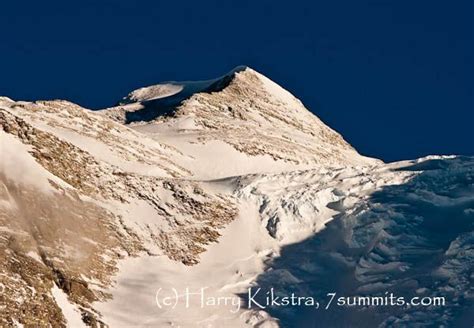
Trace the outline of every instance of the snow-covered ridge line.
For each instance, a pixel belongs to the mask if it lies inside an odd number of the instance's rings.
[[[214,79],[199,81],[170,81],[150,86],[140,88],[131,92],[119,102],[119,106],[102,110],[106,115],[110,117],[128,124],[135,122],[146,121],[152,121],[160,116],[171,115],[187,100],[199,93],[209,93],[218,92],[226,88],[234,79],[237,73],[248,69],[244,66],[238,66],[222,76]]]
[[[233,79],[236,73],[248,68],[245,66],[238,66],[227,73],[220,77],[214,79],[199,81],[169,81],[150,86],[140,88],[131,92],[125,97],[123,99],[121,104],[137,103],[138,102],[142,103],[158,99],[166,98],[180,93],[179,99],[175,99],[177,104],[197,93],[207,92],[205,93],[217,92],[225,88]]]

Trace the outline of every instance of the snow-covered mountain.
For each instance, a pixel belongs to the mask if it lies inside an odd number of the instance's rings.
[[[388,164],[361,155],[338,134],[306,109],[298,99],[263,75],[247,67],[239,67],[217,79],[194,82],[167,82],[133,91],[116,106],[95,112],[62,100],[29,102],[0,99],[0,326],[123,326],[238,327],[389,326],[424,325],[429,319],[434,325],[463,326],[473,323],[474,158],[441,156]],[[334,306],[326,309],[328,292],[344,296],[379,296],[389,292],[405,297],[446,297],[445,306]],[[256,298],[263,304],[271,287],[280,295],[313,296],[321,302],[321,308],[298,306],[249,307],[248,290],[263,290]],[[203,305],[204,295],[186,298],[186,288],[196,291],[203,287],[210,301]],[[174,296],[174,307],[163,306],[163,295]]]
[[[175,159],[184,167],[191,171],[197,179],[212,179],[244,174],[299,169],[322,165],[344,166],[348,164],[357,165],[366,165],[375,164],[379,161],[359,155],[339,134],[327,126],[305,108],[303,104],[291,94],[258,72],[246,67],[238,67],[222,77],[213,80],[196,82],[170,82],[136,90],[127,97],[125,104],[102,111],[104,115],[119,122],[127,124],[135,130],[174,147],[190,157],[186,159]],[[172,95],[162,90],[175,90]]]

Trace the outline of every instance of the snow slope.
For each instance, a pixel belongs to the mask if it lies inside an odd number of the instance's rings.
[[[240,215],[225,231],[219,243],[209,247],[197,266],[186,267],[163,258],[134,259],[124,263],[112,292],[115,300],[98,306],[107,319],[116,324],[193,327],[216,327],[273,326],[294,327],[327,326],[353,327],[406,325],[410,323],[424,324],[428,319],[438,325],[449,325],[461,319],[464,326],[472,320],[472,267],[474,256],[472,250],[474,195],[473,190],[474,158],[437,158],[431,157],[412,162],[407,161],[374,167],[356,167],[334,170],[330,168],[273,174],[261,174],[210,182],[208,186],[233,193],[238,200]],[[347,297],[355,295],[383,295],[388,290],[402,296],[446,296],[448,304],[441,308],[331,308],[327,310],[313,310],[301,307],[246,308],[249,287],[270,290],[273,286],[280,294],[288,295],[292,292],[314,296],[327,303],[327,293],[337,292]],[[196,291],[206,286],[206,296],[240,298],[241,306],[238,312],[231,306],[201,306],[198,297],[185,307],[184,287]],[[170,294],[173,287],[182,292],[177,308],[159,309],[155,300],[157,291],[162,287]],[[125,310],[136,315],[133,319],[120,316]]]
[[[114,326],[145,326],[164,327],[168,326],[191,327],[237,327],[250,325],[256,315],[242,311],[238,311],[235,303],[222,304],[214,306],[201,306],[200,297],[192,296],[188,306],[184,301],[185,287],[194,293],[205,287],[205,293],[213,297],[227,297],[240,302],[237,293],[241,291],[264,270],[263,260],[269,257],[276,244],[260,224],[255,209],[242,207],[240,216],[226,228],[218,244],[210,245],[197,265],[190,267],[163,257],[156,258],[148,257],[129,259],[121,263],[116,285],[111,291],[114,298],[109,302],[97,304],[97,308],[104,316],[104,320]],[[157,296],[172,294],[172,288],[176,288],[181,295],[180,301],[175,309],[165,307],[159,308],[156,302],[157,292],[161,288],[161,293]],[[267,314],[261,312],[265,319],[271,322],[272,320]]]
[[[441,158],[433,157],[389,166],[390,172],[371,174],[371,180],[378,181],[388,178],[389,183],[368,193],[360,191],[362,184],[340,189],[341,199],[327,205],[338,212],[322,231],[300,242],[282,248],[280,254],[255,281],[262,288],[274,287],[282,293],[297,289],[300,293],[318,296],[326,306],[328,302],[327,293],[336,292],[341,296],[383,296],[388,292],[409,299],[413,297],[445,297],[446,306],[374,306],[332,307],[328,310],[318,310],[306,308],[291,309],[274,307],[268,312],[279,319],[283,327],[322,326],[344,327],[349,326],[372,327],[427,326],[469,327],[474,321],[473,310],[472,275],[474,255],[473,249],[474,159],[465,157]],[[275,279],[274,272],[284,272],[299,284]],[[291,216],[281,216],[282,220],[291,220]],[[285,207],[276,202],[276,208]],[[346,181],[355,177],[345,177]]]

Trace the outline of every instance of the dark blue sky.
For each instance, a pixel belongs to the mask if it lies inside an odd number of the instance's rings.
[[[188,80],[214,78],[241,64],[255,68],[295,94],[320,118],[338,131],[362,153],[388,160],[413,158],[429,154],[459,154],[474,155],[474,40],[473,1],[352,1],[211,1],[83,1],[3,1],[0,6],[0,94],[23,100],[57,98],[68,99],[87,107],[98,108],[112,105],[133,89],[167,80]]]

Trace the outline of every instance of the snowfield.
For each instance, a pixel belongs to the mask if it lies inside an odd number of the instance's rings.
[[[197,266],[187,267],[164,258],[131,259],[124,262],[113,291],[114,300],[98,307],[110,322],[141,326],[220,327],[224,326],[239,327],[250,326],[267,327],[358,326],[355,322],[365,322],[359,326],[394,326],[414,324],[422,325],[428,320],[440,326],[456,322],[462,327],[472,323],[472,291],[474,195],[473,191],[474,163],[472,158],[432,158],[403,162],[367,168],[305,170],[278,174],[253,175],[217,181],[217,189],[232,190],[240,205],[240,215],[224,232],[218,244],[210,245]],[[329,293],[335,292],[343,296],[383,296],[387,291],[408,298],[415,296],[446,296],[446,306],[417,308],[379,307],[346,308],[334,306],[327,310],[298,307],[275,307],[263,310],[255,306],[247,310],[248,292],[249,288],[267,290],[273,288],[281,295],[297,294],[314,297],[326,305]],[[240,297],[242,304],[237,314],[232,306],[202,307],[197,296],[187,308],[182,294],[177,308],[162,310],[156,304],[155,297],[159,288],[169,289],[173,287],[184,293],[186,286],[195,291],[207,286],[206,295]],[[121,317],[125,313],[135,313],[133,319]]]
[[[308,111],[296,97],[251,68],[239,67],[220,78],[196,82],[168,82],[132,91],[118,106],[95,112],[65,101],[19,102],[0,97],[0,301],[0,326],[111,327],[469,327],[474,324],[474,158],[461,156],[434,156],[388,164],[359,154],[337,133]],[[393,294],[404,299],[444,300],[443,305],[406,303],[397,305],[339,304],[337,300],[379,299]],[[292,305],[277,303],[294,294],[304,299]],[[273,291],[276,303],[267,301]],[[304,304],[310,298],[316,303]]]
[[[473,214],[471,210],[474,204],[474,164],[472,158],[425,158],[412,163],[392,164],[369,174],[352,175],[345,173],[337,190],[338,200],[327,203],[328,207],[338,212],[325,226],[323,230],[301,241],[282,247],[280,253],[257,279],[255,284],[263,288],[274,288],[284,294],[296,289],[304,295],[315,295],[324,302],[328,302],[327,293],[337,293],[341,296],[382,296],[388,292],[408,299],[415,296],[424,297],[446,297],[446,306],[410,307],[332,307],[328,310],[273,308],[268,312],[274,317],[279,318],[282,326],[354,326],[354,322],[363,322],[362,326],[424,326],[427,321],[437,326],[451,326],[464,327],[473,324],[472,274],[474,255],[473,248]],[[268,213],[278,213],[278,209],[291,208],[288,203],[277,200],[278,206],[273,210],[264,209]],[[280,215],[280,221],[289,220],[293,223],[292,215]],[[291,277],[290,281],[276,279],[276,274]],[[358,183],[347,186],[349,181]]]

